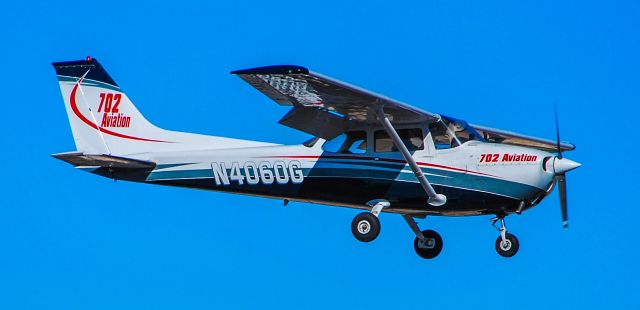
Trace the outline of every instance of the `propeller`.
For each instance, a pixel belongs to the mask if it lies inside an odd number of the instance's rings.
[[[560,203],[562,218],[563,227],[566,228],[568,227],[568,212],[567,207],[566,184],[566,177],[564,173],[562,173],[557,175],[557,183],[559,191],[560,201]]]
[[[554,161],[554,168],[557,184],[559,191],[560,203],[563,227],[568,228],[568,216],[567,201],[566,178],[565,172],[577,168],[580,164],[567,159],[563,159],[560,138],[560,136],[557,103],[554,101],[554,110],[556,130],[557,146],[557,155]]]
[[[554,100],[554,113],[556,130],[557,146],[557,153],[558,153],[557,157],[560,159],[564,158],[562,156],[560,137],[559,126],[558,113],[557,104]]]

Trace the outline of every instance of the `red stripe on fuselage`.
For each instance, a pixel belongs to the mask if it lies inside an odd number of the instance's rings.
[[[385,158],[377,158],[362,156],[326,156],[304,155],[294,155],[290,156],[265,156],[259,158],[282,158],[305,159],[318,159],[325,158],[336,159],[359,160],[368,160],[389,162],[407,164],[404,160]],[[468,173],[483,175],[499,178],[498,176],[493,175],[480,172],[463,169],[447,166],[442,165],[423,162],[417,162],[418,166],[423,166],[435,168],[445,169]]]
[[[85,117],[79,110],[76,103],[75,97],[77,89],[82,82],[83,78],[81,78],[76,84],[72,90],[70,97],[70,104],[73,111],[76,116],[86,124],[94,129],[98,130],[104,133],[114,136],[122,138],[134,140],[152,142],[173,143],[168,141],[156,140],[143,138],[122,134],[108,130],[98,126],[94,123]]]

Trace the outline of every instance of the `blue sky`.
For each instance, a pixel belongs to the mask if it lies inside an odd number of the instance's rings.
[[[120,1],[10,2],[2,4],[0,17],[3,152],[4,172],[0,202],[0,309],[48,309],[359,308],[508,308],[529,309],[552,308],[639,308],[637,223],[635,126],[640,98],[640,9],[635,1],[534,1],[493,1],[476,5],[470,1],[368,2],[334,1],[310,2],[290,1],[243,3],[180,2],[171,3]],[[53,69],[52,61],[83,59],[87,55],[97,57],[150,121],[169,129],[290,144],[303,142],[308,136],[276,124],[285,110],[227,72],[232,70],[271,64],[298,64],[434,112],[448,114],[471,122],[553,139],[553,101],[558,101],[563,139],[577,144],[577,150],[565,155],[585,165],[568,175],[571,228],[562,230],[557,193],[523,215],[508,218],[509,229],[520,238],[521,250],[512,260],[499,257],[492,246],[497,235],[486,217],[456,218],[428,218],[420,226],[440,231],[445,243],[443,253],[433,261],[420,260],[412,250],[413,235],[399,215],[382,214],[382,235],[374,242],[362,245],[351,236],[349,225],[357,210],[293,203],[286,207],[275,200],[113,181],[78,171],[48,155],[75,149]]]

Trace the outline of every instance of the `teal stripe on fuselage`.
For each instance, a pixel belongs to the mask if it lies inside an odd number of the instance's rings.
[[[313,168],[303,168],[304,178],[352,178],[384,180],[392,182],[418,182],[411,170],[405,165],[358,161],[328,161],[324,160],[317,162]],[[421,167],[423,172],[432,184],[484,192],[520,199],[529,198],[529,196],[541,190],[533,186],[502,179],[495,178],[468,173]],[[213,178],[213,169],[184,169],[186,170],[154,171],[148,176],[147,181],[176,179]]]
[[[213,173],[212,169],[191,169],[189,170],[182,170],[160,171],[155,171],[151,172],[147,178],[147,181],[161,180],[180,179],[206,178],[213,178]]]
[[[177,163],[175,164],[160,164],[156,166],[156,170],[171,168],[175,167],[189,165],[194,164],[196,163]]]
[[[329,160],[319,160],[314,167],[318,167],[319,165],[328,164],[354,165],[361,166],[375,167],[391,169],[397,169],[405,167],[409,167],[405,164],[399,163],[391,163],[375,162],[365,161],[351,160],[347,161]]]

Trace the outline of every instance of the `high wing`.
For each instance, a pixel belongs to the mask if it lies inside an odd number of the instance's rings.
[[[470,124],[483,138],[489,142],[500,143],[528,147],[550,152],[557,152],[557,142],[555,141],[529,136],[504,130],[496,129],[478,125]],[[560,142],[560,147],[561,151],[570,151],[575,149],[575,145],[567,142]]]
[[[435,122],[441,117],[437,114],[430,113],[376,93],[334,79],[311,71],[303,67],[286,65],[253,68],[232,72],[281,105],[294,107],[278,123],[326,139],[330,139],[353,127],[356,123],[373,124],[379,124],[376,108],[384,105],[384,112],[393,124],[424,122]]]
[[[387,118],[395,125],[400,124],[437,121],[442,117],[438,114],[431,113],[387,97],[309,70],[305,67],[290,65],[275,65],[235,71],[230,72],[237,75],[258,90],[269,97],[280,105],[293,107],[278,123],[325,139],[331,139],[348,130],[359,123],[364,124],[379,125],[380,121],[377,117],[377,109],[382,105]],[[551,152],[557,151],[557,142],[477,125],[470,125],[489,142],[523,146]],[[576,148],[573,144],[564,142],[560,144],[562,151],[569,151]]]

